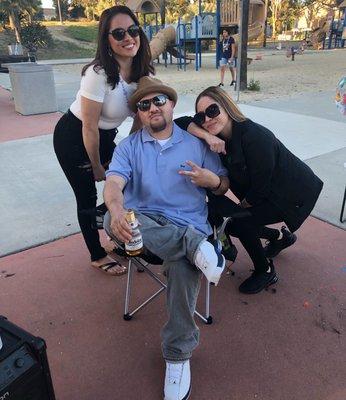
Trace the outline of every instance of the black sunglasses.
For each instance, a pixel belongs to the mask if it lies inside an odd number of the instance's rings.
[[[194,122],[198,125],[202,125],[205,123],[206,117],[206,116],[212,119],[213,118],[217,117],[220,113],[220,109],[218,105],[214,103],[209,106],[208,106],[204,112],[197,112],[193,118],[193,122]]]
[[[118,41],[122,41],[125,38],[126,32],[133,38],[138,37],[140,33],[140,27],[137,25],[132,25],[126,30],[122,28],[116,28],[107,34],[114,36],[113,37],[114,39]]]
[[[157,107],[161,107],[165,105],[168,99],[168,96],[164,95],[159,95],[149,99],[142,100],[136,103],[137,108],[141,111],[144,112],[148,111],[150,108],[152,103]]]

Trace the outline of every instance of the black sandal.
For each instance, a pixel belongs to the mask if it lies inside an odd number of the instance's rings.
[[[108,262],[99,266],[94,266],[96,265],[91,264],[93,268],[99,269],[100,270],[105,273],[109,275],[118,276],[123,275],[127,273],[127,268],[128,267],[124,266],[117,261],[112,261]],[[112,272],[112,268],[116,267],[117,266],[122,267],[122,271],[120,272]]]

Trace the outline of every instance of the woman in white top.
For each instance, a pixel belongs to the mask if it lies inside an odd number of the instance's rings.
[[[126,272],[126,268],[108,256],[105,250],[101,245],[97,228],[97,217],[105,212],[104,204],[96,208],[97,194],[95,182],[105,180],[105,171],[111,159],[115,145],[114,140],[119,126],[128,116],[132,115],[127,102],[137,87],[138,78],[154,73],[148,40],[139,25],[138,19],[127,6],[114,6],[104,11],[100,17],[98,37],[98,43],[95,59],[83,68],[80,90],[67,113],[62,116],[57,125],[54,132],[54,149],[60,164],[75,194],[77,205],[78,220],[86,244],[91,256],[91,265],[111,275],[120,275]]]

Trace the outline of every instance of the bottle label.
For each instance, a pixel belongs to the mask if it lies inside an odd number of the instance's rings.
[[[143,247],[143,243],[141,235],[137,236],[133,236],[131,240],[127,243],[125,245],[125,249],[129,251],[135,251],[140,249]]]
[[[143,245],[142,235],[141,234],[139,229],[138,228],[138,223],[137,218],[136,220],[130,223],[130,225],[132,229],[132,238],[129,242],[125,244],[125,250],[130,251],[136,251],[142,249]]]

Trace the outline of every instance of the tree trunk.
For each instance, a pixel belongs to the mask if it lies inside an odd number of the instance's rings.
[[[249,11],[249,0],[240,0],[240,7],[242,8],[241,13],[241,23],[242,27],[241,38],[241,50],[240,48],[241,53],[240,76],[240,90],[242,91],[247,89],[247,53],[248,33]]]
[[[21,43],[20,29],[20,25],[19,20],[16,14],[16,12],[15,10],[11,10],[9,14],[9,17],[10,25],[15,32],[16,40],[19,43]]]
[[[275,40],[276,36],[276,18],[273,13],[272,20],[272,36]]]
[[[160,9],[161,24],[163,28],[165,25],[165,21],[166,5],[166,0],[161,0]]]
[[[264,29],[263,44],[264,49],[266,46],[266,40],[268,20],[268,0],[265,0],[265,18]]]

